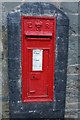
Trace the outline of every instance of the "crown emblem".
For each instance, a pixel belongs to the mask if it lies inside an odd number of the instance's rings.
[[[42,25],[42,21],[39,20],[35,22],[36,30],[39,31],[41,30]]]

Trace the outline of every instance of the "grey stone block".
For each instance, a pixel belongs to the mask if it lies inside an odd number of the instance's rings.
[[[68,18],[69,17],[70,20],[70,24],[69,27],[70,25],[70,29],[74,34],[78,34],[78,14],[67,14]]]
[[[7,102],[3,102],[2,105],[2,118],[4,119],[9,118],[9,103]]]
[[[72,110],[76,110],[77,109],[78,111],[78,102],[73,102],[75,103],[71,102],[73,103],[68,103],[66,108],[67,110],[65,111]]]
[[[78,75],[71,75],[71,74],[67,76],[67,80],[66,93],[66,104],[65,115],[66,119],[67,117],[72,118],[74,118],[78,116],[78,98],[79,100],[78,95]],[[75,66],[74,65],[74,67],[75,67]]]
[[[67,69],[68,69],[67,74],[74,74],[72,75],[77,74],[78,76],[79,70],[80,70],[78,64],[77,66],[75,65],[73,66],[68,66]]]
[[[78,102],[78,96],[76,99],[75,96],[73,96],[67,95],[66,98],[66,108],[68,104],[68,103],[72,103],[72,104],[76,102]]]
[[[68,54],[68,65],[74,64],[78,64],[78,36],[74,35],[72,35],[69,37],[69,41]]]
[[[8,42],[7,37],[7,31],[5,29],[7,28],[3,28],[2,33],[2,47],[3,45],[2,57],[3,59],[7,58],[8,46],[7,47]]]
[[[71,119],[70,118],[73,120],[77,120],[75,119],[78,118],[78,110],[74,110],[76,109],[72,110],[74,109],[70,110],[69,110],[64,113],[66,113],[65,118]]]
[[[78,13],[78,2],[62,2],[61,5],[61,7],[64,9],[62,10],[68,13]]]

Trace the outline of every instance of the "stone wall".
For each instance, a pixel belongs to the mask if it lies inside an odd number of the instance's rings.
[[[68,55],[68,66],[67,71],[68,69],[67,76],[67,83],[66,98],[66,104],[65,117],[72,118],[77,118],[78,116],[78,75],[79,71],[78,58],[78,36],[79,38],[78,31],[78,13],[79,15],[78,7],[78,3],[76,2],[68,3],[69,2],[65,3],[61,3],[62,12],[63,10],[67,16],[68,16],[70,21],[69,34],[69,40]]]
[[[2,24],[1,19],[2,13],[1,8],[2,10],[2,5],[0,3],[0,118],[1,120],[2,112],[2,52],[3,48],[2,45],[2,41],[1,37],[2,39],[2,35],[1,32],[2,34],[1,30],[1,26]]]
[[[61,2],[63,3],[55,3],[56,6],[56,4],[58,5],[57,7],[61,9],[69,18],[70,22],[69,36],[69,40],[68,57],[68,66],[67,70],[68,68],[67,77],[67,82],[66,99],[66,104],[65,117],[68,118],[77,118],[78,116],[79,111],[78,108],[78,78],[79,71],[78,58],[78,35],[79,37],[78,32],[78,3],[65,3]],[[15,6],[19,5],[21,3],[6,3],[4,4],[3,2],[3,7],[2,11],[3,15],[3,24],[4,26],[2,28],[2,41],[0,41],[0,47],[1,45],[0,54],[0,65],[2,65],[2,77],[0,77],[2,81],[3,85],[2,86],[3,90],[2,88],[3,105],[2,107],[3,109],[3,118],[7,118],[9,117],[8,112],[9,114],[8,103],[8,99],[9,101],[8,94],[8,75],[7,70],[8,72],[7,67],[7,37],[6,20],[6,16],[8,12],[12,10]],[[9,6],[12,5],[11,7]],[[1,97],[1,93],[0,95]]]

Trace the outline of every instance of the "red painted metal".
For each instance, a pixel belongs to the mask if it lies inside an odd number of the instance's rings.
[[[56,18],[54,17],[50,17],[26,16],[22,16],[22,101],[25,102],[44,102],[53,101],[54,99],[54,75],[55,57],[55,48],[56,30]],[[36,66],[37,64],[37,68]]]

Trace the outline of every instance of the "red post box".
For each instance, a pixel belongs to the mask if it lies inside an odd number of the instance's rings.
[[[56,30],[56,21],[55,17],[49,17],[27,16],[22,16],[22,101],[25,102],[37,102],[41,101],[42,102],[49,101],[53,101],[54,97],[54,75],[55,57],[55,48]]]

